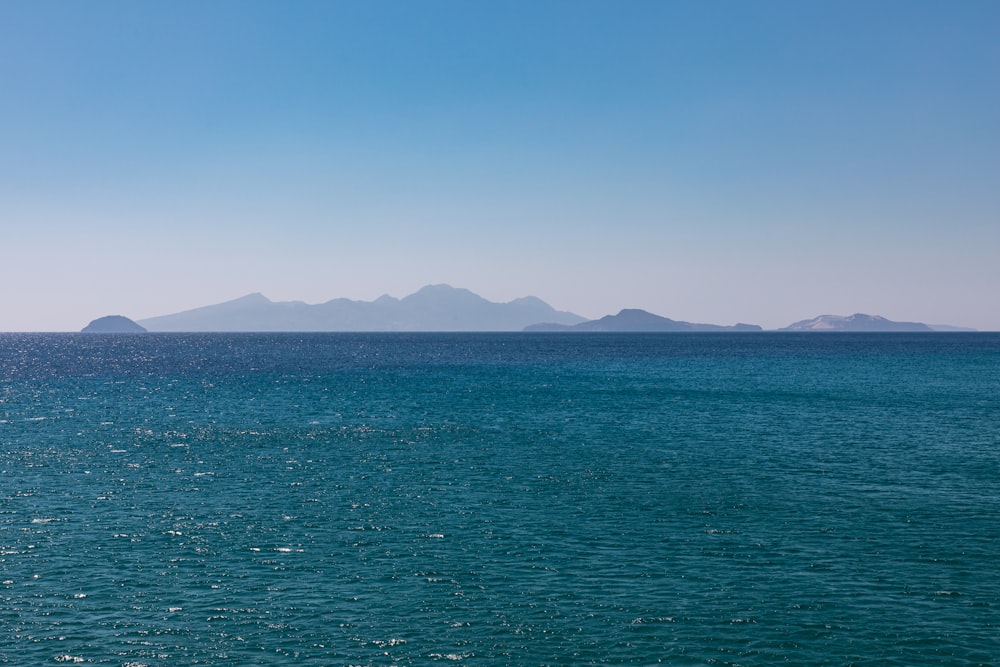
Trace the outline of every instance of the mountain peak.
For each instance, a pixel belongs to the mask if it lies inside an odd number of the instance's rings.
[[[456,288],[446,283],[426,285],[418,290],[411,296],[431,294],[443,294],[461,292],[471,292],[463,288]]]
[[[512,300],[510,303],[515,304],[531,305],[535,306],[540,305],[548,305],[538,297],[528,295],[530,296],[520,297]]]
[[[269,304],[274,303],[260,292],[254,292],[230,301],[229,303],[257,304],[261,304],[265,303]]]

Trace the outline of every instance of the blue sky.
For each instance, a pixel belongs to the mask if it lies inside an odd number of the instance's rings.
[[[878,313],[886,317],[1000,330],[1000,8],[996,2],[657,1],[597,2],[338,1],[78,2],[0,0],[0,281],[0,331],[76,330],[105,313],[144,318],[261,292],[275,300],[375,299],[385,292],[401,298],[426,284],[446,282],[500,302],[531,294],[590,318],[636,306],[674,319],[777,327],[820,314]]]

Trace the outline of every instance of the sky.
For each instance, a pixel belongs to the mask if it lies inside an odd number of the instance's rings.
[[[261,292],[274,301],[405,296],[428,284],[449,283],[498,302],[531,295],[590,319],[634,307],[678,320],[777,327],[818,315],[863,312],[895,319],[1000,330],[1000,3],[988,1],[799,0],[513,1],[507,0],[135,1],[0,0],[0,331],[73,331],[108,313],[143,319]]]

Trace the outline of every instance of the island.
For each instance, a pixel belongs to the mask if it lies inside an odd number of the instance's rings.
[[[628,332],[633,333],[656,332],[759,332],[763,330],[760,326],[740,323],[730,326],[677,321],[639,309],[623,309],[616,315],[608,315],[599,319],[570,325],[555,323],[546,323],[527,326],[524,331],[530,332]]]
[[[147,329],[128,318],[120,315],[111,315],[96,319],[91,322],[81,330],[81,333],[110,333],[119,334],[126,333],[130,334],[135,333],[146,333]]]
[[[925,324],[917,322],[899,322],[890,320],[881,316],[856,313],[849,316],[823,315],[807,320],[796,322],[778,331],[827,332],[932,332],[933,328]]]

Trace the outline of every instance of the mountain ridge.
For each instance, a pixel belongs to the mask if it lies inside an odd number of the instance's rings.
[[[142,319],[139,323],[151,331],[224,332],[335,331],[519,331],[530,324],[550,319],[564,324],[575,324],[586,319],[573,313],[557,310],[537,297],[522,297],[506,303],[491,302],[465,288],[456,288],[446,284],[426,285],[414,293],[399,299],[384,294],[372,302],[337,298],[318,304],[309,304],[299,301],[274,302],[257,292],[228,301],[161,316]]]

